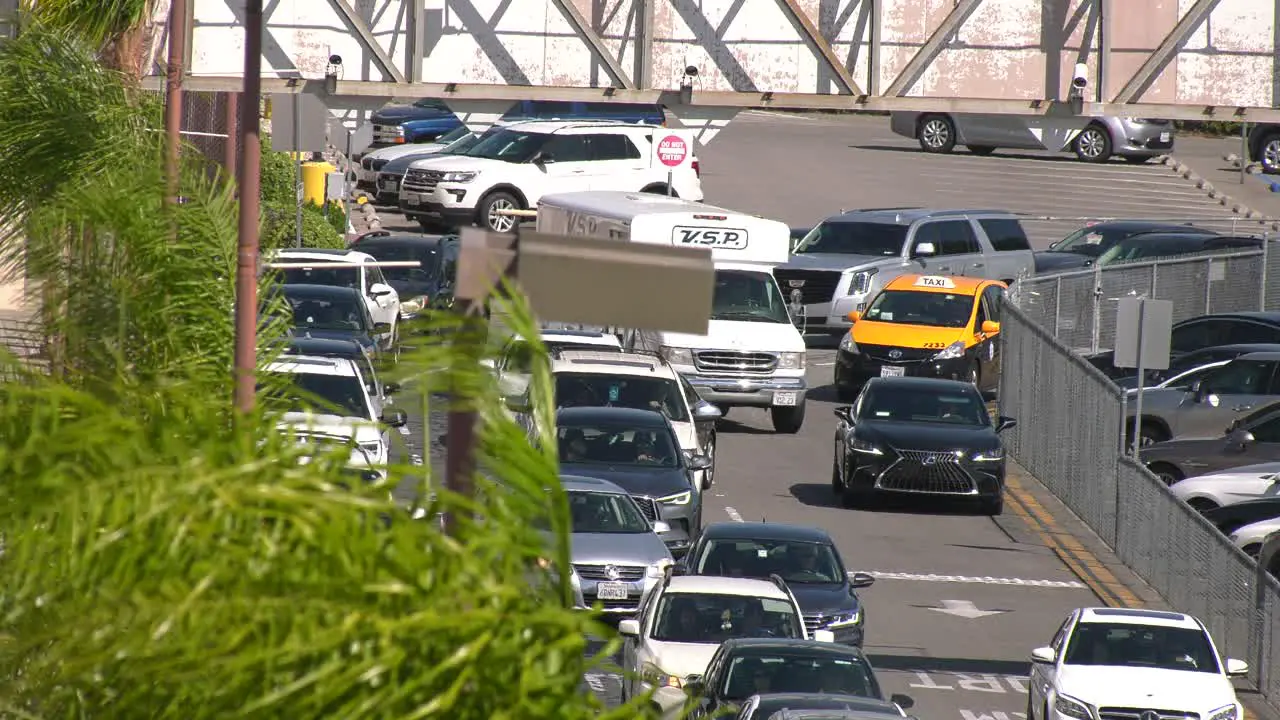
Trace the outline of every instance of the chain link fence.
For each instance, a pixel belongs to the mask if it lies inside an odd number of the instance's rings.
[[[1261,249],[1234,253],[1217,253],[1122,264],[1019,280],[1011,290],[1011,299],[1030,317],[1054,337],[1076,352],[1091,354],[1114,347],[1117,302],[1120,298],[1141,296],[1174,301],[1174,322],[1210,313],[1267,310],[1280,310],[1280,247],[1275,234],[1268,233]]]
[[[1121,390],[1058,338],[1035,316],[1010,304],[1002,312],[1002,373],[1000,395],[1001,413],[1018,418],[1019,424],[1004,437],[1009,453],[1085,522],[1116,552],[1117,556],[1175,608],[1204,620],[1224,655],[1250,662],[1249,679],[1273,705],[1280,699],[1280,585],[1195,511],[1178,500],[1161,480],[1121,452],[1125,408]]]
[[[183,91],[181,131],[183,142],[195,148],[207,159],[210,173],[219,172],[228,158],[228,150],[238,153],[238,118],[234,116],[236,106],[233,93],[201,92]]]

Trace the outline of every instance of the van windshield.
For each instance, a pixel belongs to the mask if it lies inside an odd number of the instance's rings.
[[[715,320],[781,323],[791,323],[786,305],[771,273],[740,270],[716,270],[715,275],[715,285],[710,319]]]
[[[825,221],[813,229],[799,243],[793,252],[797,254],[840,254],[901,257],[909,226],[896,224],[846,221]]]

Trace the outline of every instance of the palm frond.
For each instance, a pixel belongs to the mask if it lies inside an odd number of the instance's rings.
[[[140,25],[146,20],[154,5],[154,0],[22,0],[21,9],[37,21],[51,27],[62,28],[72,32],[96,48],[103,47],[121,35]]]

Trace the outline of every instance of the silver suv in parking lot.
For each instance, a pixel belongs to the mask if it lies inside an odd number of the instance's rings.
[[[924,151],[930,153],[949,153],[958,145],[965,145],[973,154],[988,155],[998,148],[1074,152],[1078,159],[1092,163],[1105,162],[1117,155],[1130,162],[1141,163],[1172,150],[1174,139],[1174,125],[1168,120],[1118,117],[1114,116],[1054,118],[1043,116],[893,112],[890,117],[890,129],[896,134],[917,140]]]
[[[775,268],[774,275],[783,291],[804,305],[807,331],[846,332],[851,325],[848,312],[865,310],[868,302],[890,281],[903,274],[962,276],[999,280],[1009,284],[1034,272],[1034,258],[1025,231],[1016,215],[998,210],[931,209],[907,207],[848,211],[823,221],[797,244],[788,263]]]

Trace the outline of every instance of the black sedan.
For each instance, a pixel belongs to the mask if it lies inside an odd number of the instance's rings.
[[[785,581],[800,605],[809,635],[818,630],[830,630],[838,643],[861,646],[864,640],[866,616],[856,591],[874,584],[874,577],[866,573],[848,573],[830,536],[820,528],[779,523],[723,522],[706,526],[692,549],[677,569],[684,574],[768,579],[776,574]]]
[[[776,720],[782,712],[789,713],[784,717],[810,718],[831,720],[847,718],[861,720],[902,720],[903,715],[898,708],[909,708],[914,703],[909,697],[901,696],[897,705],[877,700],[848,695],[815,693],[766,693],[751,696],[743,704],[736,720]]]
[[[1095,223],[1073,232],[1063,239],[1052,243],[1047,250],[1034,253],[1035,273],[1042,274],[1064,272],[1090,266],[1100,256],[1125,239],[1144,233],[1166,233],[1216,235],[1211,231],[1190,225],[1155,221],[1132,220]]]
[[[1280,517],[1280,497],[1265,497],[1206,510],[1202,513],[1206,519],[1217,527],[1222,534],[1229,536],[1241,527],[1266,520]]]
[[[695,486],[695,474],[710,467],[710,460],[704,456],[684,454],[667,417],[658,411],[613,407],[574,407],[559,410],[555,418],[561,474],[597,478],[617,484],[630,494],[648,521],[663,520],[670,528],[660,535],[674,556],[684,555],[696,539],[702,524],[702,488]]]
[[[1155,443],[1142,449],[1141,458],[1151,472],[1170,485],[1187,477],[1214,473],[1241,466],[1280,461],[1280,401],[1263,406],[1232,421],[1221,436],[1209,438],[1188,437]]]
[[[998,434],[1017,424],[1014,419],[1001,416],[994,425],[979,391],[967,382],[936,379],[903,377],[870,379],[852,405],[835,409],[838,419],[831,479],[833,491],[847,508],[865,504],[877,494],[929,496],[978,501],[985,515],[1002,514],[1006,456]]]
[[[686,684],[685,689],[693,706],[688,718],[711,718],[727,711],[737,712],[748,698],[762,693],[815,693],[851,696],[878,703],[878,710],[896,711],[906,699],[899,696],[886,699],[870,664],[858,648],[810,640],[759,638],[735,638],[722,643],[708,664],[707,674]]]
[[[444,236],[380,230],[364,234],[351,244],[350,250],[367,253],[380,262],[420,262],[419,267],[383,267],[382,272],[386,280],[396,291],[401,301],[401,320],[410,322],[429,309],[447,309],[452,306],[454,285],[461,246],[457,235]]]
[[[296,337],[353,341],[358,343],[377,359],[384,349],[379,347],[375,337],[390,330],[375,323],[360,292],[352,288],[323,285],[301,284],[284,284],[272,289],[262,303],[262,313],[271,313],[283,308],[283,315],[280,319],[287,325],[291,336]]]

